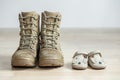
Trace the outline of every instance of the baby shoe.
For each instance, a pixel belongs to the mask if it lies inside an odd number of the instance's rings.
[[[88,63],[92,68],[97,69],[103,69],[107,66],[106,65],[104,61],[100,52],[98,51],[93,51],[89,53],[88,56]]]
[[[74,69],[78,69],[83,70],[87,68],[88,66],[88,57],[87,53],[82,53],[76,52],[73,57],[72,64],[72,68]]]

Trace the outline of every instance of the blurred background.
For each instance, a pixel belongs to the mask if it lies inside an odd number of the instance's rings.
[[[89,28],[93,27],[98,28],[109,28],[116,27],[116,28],[120,27],[120,0],[0,0],[0,28],[17,28],[19,27],[18,14],[18,13],[26,11],[35,11],[40,14],[45,10],[52,11],[59,11],[62,15],[62,22],[61,27],[64,28]]]

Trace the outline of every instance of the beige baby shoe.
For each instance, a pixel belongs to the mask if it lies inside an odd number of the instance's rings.
[[[93,51],[89,53],[88,56],[89,56],[88,59],[88,63],[92,68],[97,69],[103,69],[107,66],[106,65],[104,61],[100,52],[98,51]]]
[[[73,57],[72,64],[72,68],[75,69],[79,69],[83,70],[87,68],[88,66],[88,57],[87,53],[82,53],[76,52]]]

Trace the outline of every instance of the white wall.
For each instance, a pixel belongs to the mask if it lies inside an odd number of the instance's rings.
[[[120,0],[0,0],[0,27],[19,27],[18,17],[18,13],[22,11],[35,11],[39,13],[40,13],[45,10],[52,11],[57,11],[61,12],[62,16],[63,16],[62,21],[62,27],[120,27]]]

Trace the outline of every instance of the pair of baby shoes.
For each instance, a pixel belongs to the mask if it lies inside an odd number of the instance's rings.
[[[95,69],[102,69],[106,68],[106,65],[104,61],[100,52],[98,51],[93,51],[89,53],[82,53],[76,52],[73,57],[72,64],[72,68],[75,69],[81,69],[82,70],[87,69],[88,65],[92,68]]]

